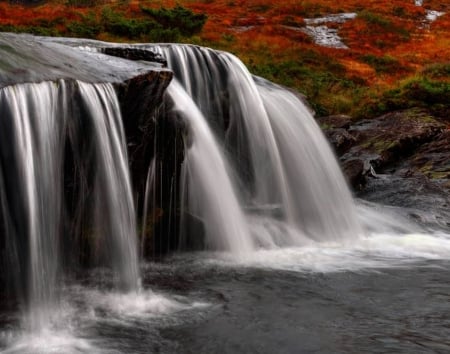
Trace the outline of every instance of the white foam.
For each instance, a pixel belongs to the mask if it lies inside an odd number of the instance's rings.
[[[349,271],[364,271],[400,267],[413,267],[425,264],[429,265],[429,261],[443,261],[450,260],[450,234],[442,233],[419,234],[415,233],[401,235],[397,234],[380,233],[370,235],[351,242],[344,242],[311,243],[298,247],[261,249],[250,254],[244,259],[236,259],[225,253],[212,255],[213,259],[208,257],[205,263],[228,267],[243,267],[282,270],[306,273],[325,273]]]
[[[99,312],[108,316],[123,319],[146,319],[171,315],[177,312],[209,306],[208,304],[200,302],[188,302],[187,299],[180,297],[171,297],[148,290],[128,293],[111,292],[107,292],[96,290],[90,290],[85,293],[86,298],[86,302],[89,306],[92,314]]]
[[[42,331],[30,333],[15,333],[9,332],[7,342],[8,348],[1,353],[6,354],[20,354],[63,353],[67,354],[78,353],[101,353],[100,349],[94,347],[86,340],[75,336],[70,331],[60,330],[52,330],[46,329]]]
[[[153,319],[157,319],[158,323],[177,323],[188,319],[184,314],[191,314],[187,311],[201,311],[209,307],[208,303],[197,301],[192,301],[185,297],[179,296],[171,296],[143,289],[137,292],[123,293],[109,291],[105,289],[94,289],[76,285],[63,288],[64,294],[60,308],[56,309],[51,322],[48,326],[39,330],[27,331],[20,328],[13,328],[0,332],[0,346],[6,346],[2,354],[43,354],[51,353],[78,354],[83,353],[96,354],[111,353],[110,349],[101,349],[107,345],[91,329],[104,325],[119,326],[123,328],[135,327],[140,325],[147,326]]]

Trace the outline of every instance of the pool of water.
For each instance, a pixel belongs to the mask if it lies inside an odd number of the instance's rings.
[[[324,244],[290,248],[258,251],[237,259],[228,254],[203,252],[173,255],[162,262],[142,264],[142,288],[138,293],[124,294],[111,290],[113,277],[108,270],[97,269],[78,279],[67,279],[61,290],[60,306],[55,306],[52,324],[36,333],[29,333],[21,328],[20,312],[6,308],[2,309],[0,317],[0,347],[3,353],[273,353],[445,353],[450,351],[450,285],[447,280],[450,267],[450,235],[442,232],[423,234],[373,234],[350,244]]]

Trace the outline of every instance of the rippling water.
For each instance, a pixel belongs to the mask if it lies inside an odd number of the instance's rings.
[[[142,289],[137,293],[125,294],[111,291],[113,280],[109,271],[98,269],[76,281],[67,279],[63,291],[61,308],[55,309],[53,325],[31,335],[19,329],[19,313],[3,308],[0,317],[0,347],[3,353],[307,353],[446,353],[450,351],[450,285],[447,280],[450,267],[450,234],[445,231],[410,232],[403,222],[404,231],[389,232],[386,224],[358,241],[346,244],[334,243],[311,243],[298,247],[257,251],[235,260],[229,253],[208,253],[204,252],[174,255],[162,262],[143,264]],[[363,211],[361,218],[369,222]]]

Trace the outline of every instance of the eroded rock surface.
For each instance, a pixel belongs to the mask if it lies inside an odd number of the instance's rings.
[[[432,116],[424,110],[418,109],[410,109],[389,113],[380,117],[355,122],[349,116],[333,116],[318,118],[318,122],[323,128],[341,161],[345,173],[351,185],[357,189],[362,189],[366,183],[368,176],[374,176],[378,174],[390,174],[405,177],[410,177],[423,175],[430,179],[437,180],[445,186],[449,187],[450,169],[450,128],[446,123]]]

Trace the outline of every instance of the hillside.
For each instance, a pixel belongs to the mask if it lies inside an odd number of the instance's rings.
[[[369,0],[365,1],[347,0],[343,1],[319,0],[282,1],[254,0],[153,1],[137,0],[128,1],[53,0],[36,5],[19,5],[6,2],[0,3],[0,30],[40,34],[96,38],[103,40],[140,42],[147,41],[177,41],[204,45],[233,52],[242,59],[252,72],[284,85],[294,88],[307,95],[318,115],[348,114],[358,117],[374,116],[397,109],[413,107],[424,107],[441,117],[447,117],[450,88],[450,6],[436,0]]]

